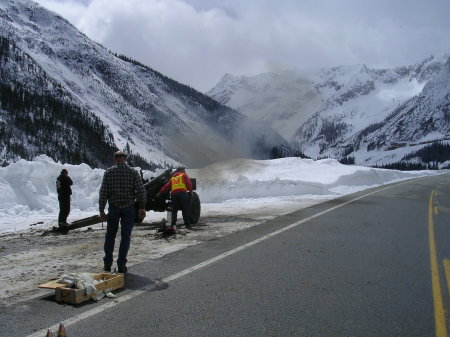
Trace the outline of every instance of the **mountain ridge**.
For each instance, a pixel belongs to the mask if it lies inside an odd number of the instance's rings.
[[[198,167],[228,156],[247,156],[257,158],[269,158],[273,146],[288,145],[276,132],[263,125],[259,129],[251,128],[248,118],[236,111],[185,85],[179,83],[146,66],[124,56],[115,55],[101,45],[90,40],[66,20],[54,13],[29,0],[9,0],[0,4],[0,36],[2,43],[0,57],[2,77],[0,83],[3,89],[1,96],[0,142],[3,146],[0,159],[4,163],[21,158],[29,159],[42,153],[52,156],[56,160],[77,164],[81,161],[100,167],[109,166],[113,149],[126,149],[135,157],[135,162],[144,166],[161,167],[183,164],[193,167]],[[66,116],[61,109],[83,121],[84,134],[77,123]],[[94,124],[91,128],[88,124],[91,120]]]
[[[327,68],[304,70],[288,70],[278,73],[266,73],[249,77],[245,76],[237,77],[227,74],[206,94],[253,118],[259,116],[281,134],[294,150],[300,151],[313,158],[332,157],[340,160],[350,156],[359,164],[372,166],[389,164],[404,160],[404,157],[418,150],[431,141],[448,143],[450,124],[450,97],[449,56],[445,54],[438,57],[431,56],[414,65],[384,69],[372,69],[364,65],[342,66]],[[411,111],[415,111],[414,120],[406,118]],[[411,131],[419,125],[419,132]],[[384,132],[375,132],[384,126]],[[433,123],[425,121],[433,117]]]

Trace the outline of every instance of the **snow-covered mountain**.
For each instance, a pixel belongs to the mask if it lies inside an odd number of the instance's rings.
[[[253,118],[260,118],[277,130],[293,147],[312,157],[355,158],[356,163],[366,165],[382,165],[398,162],[420,162],[421,158],[417,151],[431,144],[449,144],[450,136],[450,59],[447,54],[440,57],[430,57],[415,65],[390,69],[371,69],[364,65],[332,67],[328,69],[306,70],[292,70],[279,73],[268,73],[250,77],[236,77],[226,74],[217,85],[207,93],[211,97]]]
[[[287,146],[286,141],[272,129],[258,122],[252,121],[242,114],[185,85],[179,83],[146,66],[124,56],[116,55],[89,39],[63,18],[29,0],[1,0],[0,8],[0,164],[19,158],[31,159],[39,154],[46,154],[54,159],[75,164],[83,162],[99,167],[104,167],[110,164],[112,152],[116,149],[125,149],[133,154],[132,158],[137,165],[164,166],[182,163],[191,167],[198,167],[219,159],[237,156],[259,158],[269,158],[273,146]]]

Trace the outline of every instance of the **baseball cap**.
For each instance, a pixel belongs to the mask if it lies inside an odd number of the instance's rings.
[[[127,155],[125,153],[121,151],[118,151],[114,153],[114,158],[116,158],[125,157],[126,159]]]

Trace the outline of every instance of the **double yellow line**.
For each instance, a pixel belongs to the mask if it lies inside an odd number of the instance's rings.
[[[434,302],[435,323],[436,335],[438,337],[448,337],[447,331],[445,310],[444,307],[440,282],[438,261],[436,249],[433,214],[438,211],[433,206],[433,198],[437,193],[435,189],[431,193],[429,200],[428,219],[430,258],[432,282],[432,286]],[[444,260],[444,268],[450,293],[450,260]]]

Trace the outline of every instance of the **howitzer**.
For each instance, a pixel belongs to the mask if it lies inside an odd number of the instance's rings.
[[[144,181],[144,185],[146,192],[146,203],[145,207],[146,211],[153,211],[158,212],[171,211],[170,196],[170,192],[159,193],[160,189],[167,183],[174,174],[181,169],[166,169],[164,172],[148,181]],[[71,230],[96,224],[102,222],[98,214],[84,219],[77,220],[63,227],[53,227],[52,232],[57,232],[65,234]],[[189,218],[191,224],[195,224],[199,221],[201,210],[200,198],[196,192],[189,193]],[[138,224],[143,220],[138,218],[138,205],[136,201],[136,212],[135,223]],[[196,191],[196,179],[191,177],[192,188]]]
[[[171,209],[170,204],[170,192],[159,193],[162,187],[169,181],[172,176],[181,169],[174,170],[168,169],[158,176],[145,183],[144,186],[146,190],[146,210],[149,211],[163,212]],[[195,224],[199,221],[201,209],[200,199],[197,193],[193,192],[192,194],[189,194],[189,219],[191,224]],[[192,189],[196,191],[196,179],[191,177]]]

